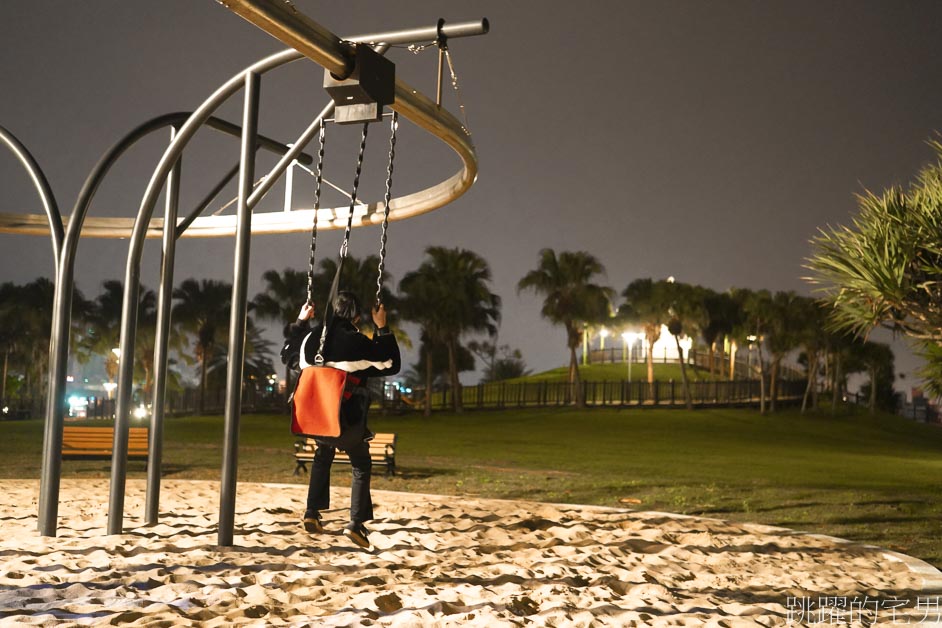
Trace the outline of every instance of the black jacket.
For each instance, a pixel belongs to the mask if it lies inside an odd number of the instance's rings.
[[[325,364],[332,363],[335,367],[349,372],[361,380],[373,376],[388,376],[397,374],[402,366],[399,347],[394,335],[389,333],[388,329],[378,330],[371,339],[360,333],[352,323],[344,319],[336,318],[332,322],[328,332],[323,354]],[[285,327],[285,342],[281,354],[282,362],[295,369],[299,368],[301,348],[304,344],[304,354],[307,364],[314,364],[320,340],[321,326],[311,327],[308,321],[297,321]]]

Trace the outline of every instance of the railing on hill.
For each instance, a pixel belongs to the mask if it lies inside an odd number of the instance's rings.
[[[546,407],[570,405],[574,400],[574,386],[567,382],[538,381],[513,383],[499,382],[462,387],[462,405],[469,409],[494,409],[518,407]],[[645,381],[607,381],[582,383],[586,406],[680,407],[685,404],[682,382],[672,380],[649,383]],[[760,400],[760,382],[756,380],[737,380],[733,381],[703,381],[690,383],[690,391],[693,404],[698,407],[756,405]],[[778,380],[777,400],[781,402],[800,402],[805,390],[805,383],[800,380]],[[452,390],[448,387],[432,393],[432,409],[446,409],[452,406]],[[419,391],[414,397],[417,401],[406,402],[412,407],[422,408],[423,392]]]
[[[462,387],[462,404],[467,409],[494,409],[528,407],[534,408],[567,406],[574,402],[574,387],[567,382],[549,381],[514,382],[498,382]],[[675,380],[653,382],[635,381],[582,382],[584,397],[588,406],[684,407],[683,383]],[[760,387],[759,380],[736,380],[732,381],[699,381],[690,383],[692,402],[697,407],[758,405]],[[245,388],[243,392],[242,407],[244,412],[288,413],[283,393]],[[411,397],[386,398],[381,380],[375,379],[370,382],[374,410],[423,409],[424,391],[418,390]],[[198,414],[200,406],[200,394],[197,388],[167,394],[167,413],[178,416]],[[113,420],[115,415],[115,399],[89,398],[87,406],[72,418]],[[804,391],[805,382],[796,380],[779,380],[777,398],[781,403],[800,402]],[[225,389],[208,389],[203,400],[204,414],[222,414],[225,406]],[[39,411],[30,412],[29,407],[42,408],[41,403],[22,401],[8,410],[0,419],[33,418],[40,415]],[[432,409],[446,410],[452,407],[452,393],[449,386],[432,392]],[[149,416],[149,409],[145,405],[137,421]]]
[[[708,371],[714,371],[726,375],[730,367],[728,354],[721,357],[717,352],[713,357],[713,369],[710,368],[710,357],[708,352],[701,349],[691,351],[686,363]],[[627,363],[625,349],[616,347],[590,350],[587,355],[588,364],[604,364]],[[748,351],[740,350],[735,360],[734,374],[737,379],[746,379],[757,378],[759,374],[757,358],[750,358]],[[806,376],[799,368],[782,363],[779,367],[781,376],[786,379],[801,379]],[[665,352],[661,355],[653,355],[653,362],[657,364],[678,364],[676,355],[669,355]],[[632,353],[631,360],[633,364],[643,365],[647,362],[642,352],[635,349]],[[746,360],[742,359],[742,353],[746,353]]]

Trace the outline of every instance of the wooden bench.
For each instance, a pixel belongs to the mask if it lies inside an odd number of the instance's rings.
[[[64,426],[63,432],[62,455],[63,459],[78,459],[82,458],[103,459],[108,459],[112,457],[114,433],[114,427],[82,427]],[[149,429],[144,427],[131,427],[129,430],[128,459],[148,459]]]
[[[369,452],[373,465],[384,465],[386,469],[385,476],[387,477],[395,475],[395,456],[397,435],[393,433],[377,433],[369,443]],[[307,463],[313,461],[316,448],[315,440],[311,438],[301,438],[295,444],[295,454],[296,466],[294,475],[299,475],[302,470],[307,472]],[[350,457],[344,452],[337,449],[334,462],[350,464]]]

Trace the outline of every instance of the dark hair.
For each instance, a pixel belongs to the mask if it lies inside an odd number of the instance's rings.
[[[333,310],[336,317],[352,321],[360,314],[362,309],[359,300],[353,292],[347,291],[339,291],[333,301]]]

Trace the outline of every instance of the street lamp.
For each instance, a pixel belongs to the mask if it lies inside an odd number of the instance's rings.
[[[602,327],[599,332],[600,338],[600,350],[604,352],[604,346],[605,338],[608,337],[610,332],[604,327]]]
[[[632,355],[631,355],[634,342],[638,339],[640,335],[634,332],[624,332],[622,335],[623,340],[627,349],[628,373],[628,381],[630,385],[631,379]]]
[[[588,359],[589,343],[588,338],[589,336],[588,325],[584,323],[583,334],[583,340],[582,363],[585,367],[588,363]]]
[[[102,384],[108,396],[108,400],[112,398],[113,391],[117,388],[117,384],[113,382],[106,382]]]
[[[752,374],[752,354],[757,337],[756,335],[749,335],[745,337],[749,343],[747,355],[747,377],[751,378]]]

